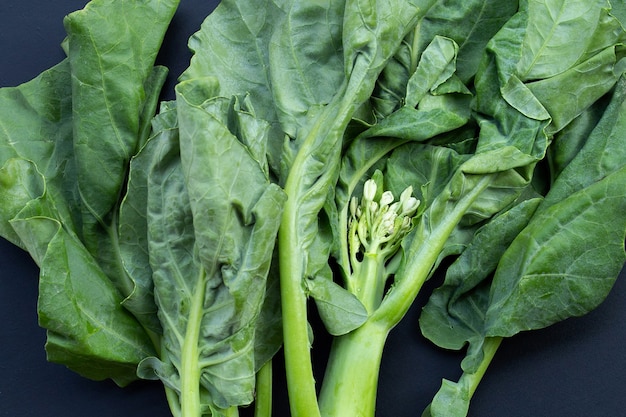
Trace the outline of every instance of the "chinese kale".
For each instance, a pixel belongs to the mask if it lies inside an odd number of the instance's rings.
[[[194,56],[175,88],[175,99],[159,102],[167,70],[153,64],[178,1],[95,0],[65,19],[67,59],[26,84],[0,89],[0,234],[29,252],[40,268],[39,318],[48,333],[47,357],[91,379],[112,379],[123,386],[138,378],[161,380],[174,417],[237,416],[241,407],[254,403],[257,417],[271,416],[271,360],[282,347],[292,416],[373,417],[375,408],[378,373],[386,338],[412,305],[424,283],[439,271],[445,278],[424,307],[419,323],[424,336],[443,349],[466,350],[459,382],[445,381],[422,416],[465,417],[472,396],[503,338],[589,312],[605,299],[625,261],[626,211],[626,33],[621,23],[626,7],[604,0],[440,1],[432,0],[222,1],[189,42]],[[323,381],[316,387],[310,353],[314,332],[326,331],[335,338]],[[326,329],[311,328],[307,315],[313,301]]]

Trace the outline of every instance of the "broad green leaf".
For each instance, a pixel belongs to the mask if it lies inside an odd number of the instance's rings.
[[[482,0],[474,0],[459,2],[446,0],[436,2],[428,12],[418,28],[419,33],[418,40],[418,49],[423,50],[429,41],[437,35],[447,37],[455,41],[459,46],[457,61],[457,74],[463,82],[468,82],[475,74],[487,43],[505,23],[518,9],[518,1]]]
[[[177,109],[180,140],[180,155],[177,140],[166,137],[159,141],[164,150],[156,151],[148,187],[148,206],[150,258],[154,276],[156,298],[164,333],[163,351],[160,361],[150,360],[142,365],[141,374],[147,376],[149,368],[177,391],[198,390],[200,403],[218,416],[228,407],[248,404],[253,400],[255,375],[255,326],[265,299],[265,289],[284,198],[282,191],[270,182],[263,161],[256,160],[244,141],[266,141],[268,129],[261,123],[244,118],[238,122],[251,125],[231,132],[228,125],[236,112],[233,101],[216,97],[217,87],[214,78],[183,81],[177,88]],[[251,136],[251,126],[257,126],[256,137]],[[224,114],[224,103],[230,103],[230,111]],[[197,377],[192,369],[200,369]]]
[[[442,92],[436,90],[454,78],[457,45],[452,41],[442,37],[436,37],[423,53],[415,71],[408,80],[404,97],[404,105],[375,124],[360,134],[356,140],[377,136],[383,137],[388,136],[406,140],[422,141],[463,126],[469,119],[469,100],[458,100],[459,104],[454,105],[455,98],[430,99],[436,103],[428,103],[431,94],[459,93],[463,95],[471,93],[461,83],[458,89]]]
[[[396,142],[399,145],[405,141],[423,141],[431,139],[440,134],[454,130],[466,124],[469,119],[469,115],[457,112],[452,109],[448,109],[442,106],[428,110],[420,110],[405,106],[394,112],[364,132],[357,138],[364,139],[371,137],[392,137],[402,139]],[[468,107],[464,109],[468,114],[470,112]]]
[[[551,116],[552,120],[550,131],[555,132],[563,128],[586,109],[597,101],[613,87],[621,75],[618,69],[620,56],[616,56],[615,47],[609,47],[587,60],[556,76],[527,84],[529,89]],[[566,91],[562,86],[571,86]]]
[[[624,252],[626,197],[623,185],[626,180],[626,169],[622,166],[619,170],[555,203],[540,211],[511,245],[501,260],[494,279],[486,322],[488,336],[510,336],[520,331],[541,328],[572,316],[581,316],[594,308],[606,297],[626,259]]]
[[[481,349],[485,333],[485,315],[488,307],[490,280],[502,255],[515,238],[527,224],[541,199],[529,199],[498,215],[478,230],[461,255],[447,268],[444,283],[432,293],[420,316],[420,328],[424,336],[442,348],[460,350],[469,343],[471,345],[462,366],[465,372],[473,372],[482,359]]]
[[[55,155],[62,159],[67,158],[71,147],[72,126],[70,70],[68,61],[64,60],[32,80],[17,87],[0,88],[0,98],[3,104],[3,110],[0,114],[0,166],[10,158],[19,157],[33,162],[46,177],[54,177],[59,162],[51,157]]]
[[[199,31],[190,38],[189,46],[194,54],[188,69],[181,75],[181,81],[208,76],[217,77],[220,89],[218,94],[223,97],[239,96],[249,94],[251,103],[257,111],[258,117],[269,122],[272,129],[271,140],[268,144],[268,156],[271,167],[276,172],[280,172],[280,156],[282,152],[284,137],[274,99],[274,94],[272,90],[269,60],[269,45],[277,25],[282,22],[286,13],[275,0],[265,0],[255,2],[232,0],[222,1],[204,21]]]
[[[29,190],[22,190],[22,200],[5,205],[0,221],[4,224],[0,230],[7,230],[12,241],[15,237],[7,223],[27,204],[24,192],[35,196],[41,195],[45,186],[49,201],[55,201],[57,214],[53,217],[60,219],[70,229],[80,222],[80,199],[76,185],[75,164],[72,155],[72,115],[69,64],[66,60],[44,72],[34,79],[17,87],[0,88],[0,100],[3,104],[3,110],[0,114],[0,167],[9,170],[8,160],[18,159],[32,163],[44,182],[38,183],[33,176],[31,181],[22,183],[21,187],[28,186]],[[20,175],[21,169],[12,173],[3,180],[7,186],[17,180],[13,175]],[[4,171],[7,176],[10,171]]]
[[[89,378],[98,380],[110,378],[120,385],[125,385],[136,379],[136,366],[143,359],[154,354],[153,344],[143,329],[131,314],[121,306],[123,298],[76,236],[66,231],[57,220],[47,217],[46,207],[50,207],[43,196],[40,200],[33,200],[14,222],[24,242],[30,240],[27,236],[35,236],[37,240],[49,241],[39,261],[41,271],[40,275],[38,308],[40,325],[47,330],[46,350],[50,361],[60,363]],[[42,252],[30,249],[34,253]]]
[[[608,106],[595,126],[588,136],[580,151],[563,170],[557,178],[550,192],[546,197],[546,202],[542,205],[542,209],[547,207],[598,181],[624,166],[626,159],[626,148],[623,143],[624,133],[626,129],[626,80],[623,76],[616,86]]]
[[[405,99],[405,105],[409,107],[416,107],[424,96],[434,90],[450,78],[456,72],[456,59],[458,51],[458,46],[453,40],[440,36],[436,36],[422,53],[416,69],[409,79],[407,86],[407,91]]]
[[[341,46],[341,35],[344,7],[344,1],[331,0],[299,1],[284,1],[282,7],[285,11],[285,16],[280,24],[276,24],[269,45],[269,59],[273,98],[283,130],[292,138],[298,137],[298,131],[305,123],[308,111],[313,106],[328,104],[344,80],[343,56]]]
[[[156,57],[166,30],[178,4],[178,0],[153,0],[142,2],[123,0],[115,3],[114,7],[108,2],[100,0],[91,1],[85,8],[67,16],[64,23],[68,35],[66,47],[72,74],[72,108],[75,118],[73,123],[74,147],[78,169],[78,183],[86,214],[94,216],[97,221],[102,221],[117,203],[130,159],[145,139],[139,135],[146,132],[145,125],[150,119],[141,115],[147,102],[149,107],[160,89],[153,89],[149,82]]]
[[[371,94],[375,85],[372,81],[377,79],[386,64],[396,53],[401,42],[435,2],[431,0],[413,0],[407,1],[389,0],[382,2],[370,0],[347,0],[344,14],[343,35],[344,67],[347,75],[352,73],[353,79],[358,80],[365,78],[369,80],[364,86],[354,85],[350,87],[360,91],[355,94],[362,97],[358,100],[363,103]]]
[[[157,333],[161,333],[161,325],[157,316],[157,308],[154,298],[152,275],[153,271],[150,265],[148,233],[148,177],[152,163],[155,157],[154,153],[162,148],[157,144],[177,135],[177,124],[176,111],[163,104],[162,111],[154,119],[152,124],[154,133],[146,145],[131,159],[128,177],[127,192],[120,204],[117,230],[118,228],[119,255],[125,271],[132,282],[133,288],[124,301],[123,305],[136,316],[143,325]]]
[[[624,129],[624,81],[621,80],[606,110],[579,153],[562,171],[529,226],[518,238],[503,260],[498,270],[492,291],[490,311],[488,317],[491,334],[498,332],[508,335],[527,329],[543,327],[570,316],[584,314],[601,302],[609,291],[625,259],[623,245],[625,233],[623,184],[624,168],[624,148],[621,143]]]
[[[553,178],[558,177],[564,168],[574,159],[586,142],[591,132],[596,126],[605,111],[610,97],[604,97],[598,101],[584,111],[563,129],[555,135],[555,138],[548,150],[549,156],[550,166]]]
[[[522,80],[534,80],[546,78],[559,74],[572,67],[584,57],[589,47],[595,47],[589,44],[601,21],[601,15],[606,13],[608,6],[608,0],[553,0],[549,1],[527,0],[527,5],[529,24],[526,28],[520,60],[517,66],[517,72]]]
[[[154,354],[154,349],[151,341],[143,329],[131,314],[121,306],[122,298],[82,245],[59,228],[59,232],[50,243],[48,252],[41,265],[39,315],[41,325],[47,329],[46,350],[50,361],[60,363],[81,374],[93,379],[112,378],[118,385],[124,385],[136,379],[136,367],[141,360]]]

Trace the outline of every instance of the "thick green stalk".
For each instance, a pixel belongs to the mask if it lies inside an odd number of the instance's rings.
[[[287,383],[292,417],[316,417],[320,415],[312,369],[307,314],[307,299],[302,285],[306,274],[307,250],[312,236],[305,236],[318,221],[317,217],[326,202],[328,191],[336,185],[345,130],[355,111],[371,94],[378,74],[373,73],[373,68],[382,69],[385,62],[372,62],[365,54],[353,61],[350,75],[331,101],[318,116],[304,138],[290,168],[284,187],[287,199],[282,215],[278,238],[284,349]]]
[[[291,412],[294,417],[305,417],[309,412],[311,417],[319,417],[309,343],[306,297],[302,287],[302,281],[304,274],[304,256],[297,246],[296,220],[292,213],[296,208],[287,208],[290,204],[288,199],[285,209],[279,234],[281,297],[281,303],[283,315],[283,328],[285,367]]]
[[[389,330],[379,323],[367,322],[354,331],[339,337],[334,340],[320,396],[320,409],[323,417],[374,417],[379,371],[384,347]]]
[[[306,184],[306,175],[309,171],[308,166],[319,164],[315,157],[316,149],[326,145],[326,152],[335,152],[328,159],[330,164],[338,164],[342,136],[352,113],[340,102],[328,105],[306,137],[293,163],[285,185],[285,191],[288,197],[284,209],[279,234],[281,301],[283,316],[283,331],[286,374],[292,417],[319,417],[319,411],[311,360],[307,312],[307,299],[303,286],[306,270],[307,255],[305,246],[307,237],[301,235],[303,223],[316,221],[318,213],[322,209],[325,199],[319,199],[319,209],[313,212],[314,218],[308,218],[302,213],[301,206],[306,203],[307,195],[313,187],[320,187],[319,180],[311,184]],[[337,171],[334,167],[329,166],[320,179]]]

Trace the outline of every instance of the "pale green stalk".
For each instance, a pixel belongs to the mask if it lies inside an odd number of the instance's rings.
[[[389,330],[378,323],[367,322],[354,331],[334,339],[320,396],[320,408],[323,417],[374,417],[379,372],[383,350]]]
[[[181,382],[181,417],[202,417],[202,410],[200,398],[200,377],[201,375],[199,361],[198,349],[205,294],[206,278],[205,271],[202,269],[201,275],[198,280],[191,303],[185,336],[181,350],[181,368],[180,372]]]
[[[272,380],[273,372],[272,361],[270,360],[261,367],[256,376],[256,387],[255,410],[254,417],[271,417],[272,413],[272,387],[273,385]]]
[[[351,100],[346,101],[340,92],[337,102],[328,105],[309,132],[295,158],[285,185],[285,191],[288,197],[284,209],[279,234],[280,273],[285,365],[292,417],[315,417],[320,416],[311,360],[307,313],[307,298],[302,286],[306,271],[305,265],[307,258],[305,244],[306,237],[300,236],[301,222],[313,221],[303,217],[301,209],[311,188],[319,187],[320,178],[312,185],[303,184],[308,165],[317,163],[313,155],[323,146],[327,147],[326,152],[330,152],[328,167],[324,175],[336,175],[336,170],[333,165],[338,165],[342,135],[354,109]],[[313,213],[316,217],[325,200],[321,199],[318,210]]]

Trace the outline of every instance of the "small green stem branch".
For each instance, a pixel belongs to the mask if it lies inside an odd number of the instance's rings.
[[[385,281],[384,280],[384,265],[382,264],[381,255],[374,253],[365,253],[357,275],[353,284],[355,288],[350,289],[360,300],[370,315],[379,305],[383,298]]]
[[[273,372],[271,360],[264,364],[257,373],[256,382],[255,417],[271,417],[272,413],[272,376]]]
[[[490,337],[485,339],[483,347],[483,351],[484,357],[475,373],[468,374],[470,373],[463,373],[459,381],[459,384],[467,387],[470,399],[472,397],[493,359],[503,339],[502,337]]]
[[[339,337],[334,340],[320,396],[320,408],[323,417],[374,417],[379,371],[384,347],[388,333],[388,329],[378,323],[367,322],[354,331]]]
[[[172,416],[177,417],[181,417],[181,410],[180,399],[177,392],[173,389],[165,386],[165,393],[167,402]]]

